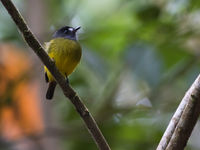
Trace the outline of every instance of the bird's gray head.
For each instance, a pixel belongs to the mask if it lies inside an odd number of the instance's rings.
[[[72,27],[67,26],[63,27],[58,30],[53,34],[53,38],[65,38],[73,40],[76,40],[76,33],[81,27],[74,28]]]

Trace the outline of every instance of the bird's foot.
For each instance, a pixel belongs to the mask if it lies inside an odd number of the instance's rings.
[[[69,84],[69,80],[67,76],[66,77],[66,82],[68,86]]]

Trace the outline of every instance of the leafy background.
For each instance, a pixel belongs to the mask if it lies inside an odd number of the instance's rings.
[[[77,69],[69,78],[70,82],[94,116],[113,150],[151,150],[155,149],[170,119],[186,91],[197,76],[199,72],[200,22],[200,2],[193,0],[108,0],[86,0],[82,1],[76,0],[46,0],[42,1],[38,0],[19,0],[14,2],[25,17],[30,27],[41,42],[49,41],[53,32],[58,28],[65,25],[69,25],[75,27],[82,26],[78,36],[83,49],[83,54],[81,62]],[[83,149],[92,150],[97,149],[95,145],[79,117],[70,103],[66,100],[59,88],[56,89],[54,101],[45,101],[45,94],[47,87],[44,80],[43,66],[39,60],[29,49],[21,37],[16,27],[1,4],[0,4],[0,51],[3,51],[2,45],[14,45],[15,50],[25,54],[30,62],[28,73],[28,81],[37,83],[36,94],[38,104],[34,107],[38,108],[39,120],[32,123],[41,126],[37,127],[37,132],[27,125],[31,132],[24,132],[23,121],[17,126],[22,133],[20,136],[10,135],[10,131],[2,135],[0,143],[4,149],[35,149],[35,145],[39,149],[63,149],[78,150]],[[187,145],[187,150],[196,150],[200,149],[200,145],[197,139],[200,138],[198,123]],[[7,103],[2,103],[1,108],[1,124],[0,129],[3,134],[5,130],[4,119],[2,114]],[[0,95],[1,101],[12,100],[12,92],[6,94],[2,92]],[[20,115],[13,120],[23,120],[23,115]],[[11,64],[7,58],[4,63]],[[16,127],[13,124],[8,130]],[[12,63],[13,68],[19,67]],[[31,107],[28,103],[25,108]],[[0,77],[4,74],[0,71]],[[10,108],[14,107],[11,102]],[[29,97],[24,101],[29,101]],[[33,118],[30,113],[29,118]],[[12,85],[7,91],[11,90]],[[11,83],[15,82],[10,80]],[[1,83],[0,87],[3,88]]]

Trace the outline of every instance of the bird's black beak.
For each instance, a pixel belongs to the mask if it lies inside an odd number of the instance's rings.
[[[80,26],[76,28],[75,29],[75,34],[81,27]]]

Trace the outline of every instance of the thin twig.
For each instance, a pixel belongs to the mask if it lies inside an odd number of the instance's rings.
[[[43,62],[54,77],[60,86],[63,91],[64,95],[69,98],[69,99],[73,104],[79,114],[84,121],[89,131],[95,142],[100,150],[110,150],[110,148],[108,144],[100,130],[97,125],[96,122],[90,113],[87,108],[82,102],[79,97],[73,89],[67,84],[66,83],[65,79],[58,70],[53,62],[37,40],[32,33],[29,28],[26,24],[22,16],[11,1],[12,0],[1,0],[2,3],[14,21],[21,32],[24,38],[27,43],[37,55],[40,59]]]
[[[172,118],[160,142],[157,148],[157,150],[183,150],[186,145],[188,140],[200,114],[200,75],[199,75],[194,82],[183,98],[180,104]]]

